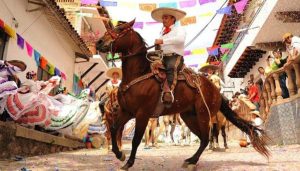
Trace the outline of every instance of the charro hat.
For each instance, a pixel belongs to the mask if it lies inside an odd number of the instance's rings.
[[[282,41],[285,42],[287,38],[292,37],[290,36],[294,36],[290,33],[285,33],[282,38]]]
[[[122,77],[122,70],[121,69],[116,67],[111,67],[113,68],[108,69],[106,73],[107,77],[113,78],[113,74],[116,73],[120,74],[119,75],[119,79],[123,78]]]
[[[261,117],[259,111],[258,111],[254,110],[256,111],[251,111],[250,114],[253,114],[259,117]]]
[[[27,67],[27,66],[23,61],[17,60],[10,60],[6,62],[8,63],[19,68],[21,71],[25,71]]]
[[[215,65],[207,64],[203,65],[199,70],[201,72],[207,73],[209,69],[213,69],[211,70],[216,71],[220,69],[219,66]]]
[[[170,15],[175,17],[176,19],[176,21],[178,21],[184,17],[185,17],[186,13],[186,12],[183,11],[178,9],[173,8],[161,7],[162,8],[157,8],[152,11],[151,14],[152,18],[157,21],[160,22],[162,22],[162,17],[165,15]]]

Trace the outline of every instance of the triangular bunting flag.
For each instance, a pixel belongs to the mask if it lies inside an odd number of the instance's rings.
[[[238,14],[240,14],[244,12],[245,7],[247,4],[248,0],[242,0],[234,4],[236,10]]]
[[[34,58],[37,65],[38,66],[40,66],[40,56],[41,56],[39,52],[35,50],[34,51]]]
[[[17,35],[17,45],[22,49],[24,49],[24,40],[18,33]]]
[[[65,80],[67,79],[67,78],[64,72],[61,72],[61,78]]]
[[[202,5],[207,3],[216,2],[216,0],[199,0],[199,4]]]
[[[31,45],[26,41],[25,40],[26,50],[27,48],[27,53],[29,57],[32,57],[33,49]]]
[[[49,68],[48,73],[53,76],[54,74],[55,76],[55,68],[52,64],[48,63]]]
[[[48,62],[42,55],[40,58],[40,67],[45,70],[47,69],[47,66]]]
[[[197,1],[195,0],[185,0],[183,1],[179,1],[179,6],[182,8],[191,7],[195,6]]]
[[[219,54],[219,46],[212,46],[214,47],[207,48],[207,50],[209,54],[210,55],[214,55],[215,56]]]
[[[221,45],[222,48],[232,49],[234,45],[233,43],[229,43]]]
[[[228,6],[217,10],[216,12],[219,14],[224,14],[231,15],[231,11],[232,7],[230,6]]]
[[[0,19],[0,28],[4,28],[4,21]]]
[[[9,25],[5,24],[4,25],[4,29],[5,31],[10,37],[15,38],[16,37],[16,33],[15,30],[12,29]]]
[[[55,76],[60,76],[61,74],[60,70],[59,69],[55,67]]]
[[[227,60],[228,58],[228,54],[227,53],[223,55],[221,59],[223,61]]]

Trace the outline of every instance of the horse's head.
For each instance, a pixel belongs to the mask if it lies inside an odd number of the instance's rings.
[[[134,48],[133,50],[135,44],[137,44],[140,39],[138,33],[133,30],[132,26],[134,25],[135,21],[135,20],[130,21],[132,22],[122,24],[118,26],[111,30],[107,30],[107,31],[104,35],[97,43],[97,49],[101,52],[106,53],[110,51],[113,53],[122,53],[122,55],[126,55],[132,53],[133,53]]]

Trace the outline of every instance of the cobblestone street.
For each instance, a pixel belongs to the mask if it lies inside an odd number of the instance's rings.
[[[237,146],[237,142],[230,142],[231,148],[225,151],[224,150],[214,151],[206,150],[200,159],[197,166],[197,170],[261,170],[276,170],[280,171],[284,170],[289,171],[296,170],[300,170],[300,145],[294,145],[281,147],[277,146],[270,147],[271,149],[272,156],[269,161],[260,155],[252,148],[241,148]],[[76,170],[80,171],[85,170],[114,171],[121,167],[124,163],[117,160],[111,152],[108,153],[104,150],[79,150],[81,151],[69,152],[65,152],[56,154],[26,158],[26,160],[20,161],[0,161],[0,171],[8,171],[19,170],[24,167],[32,171],[47,170],[52,171],[56,169],[61,171],[66,170]],[[130,170],[138,171],[143,170],[148,171],[169,170],[176,171],[183,170],[181,166],[185,158],[189,157],[194,153],[198,146],[195,144],[191,146],[167,146],[162,144],[160,148],[144,149],[142,144],[138,151],[137,158],[134,167]],[[129,143],[124,150],[129,157],[130,148]]]

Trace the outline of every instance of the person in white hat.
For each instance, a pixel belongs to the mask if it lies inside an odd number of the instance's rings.
[[[174,98],[172,91],[173,91],[176,85],[176,81],[177,73],[178,69],[181,68],[183,64],[184,46],[186,35],[185,30],[181,27],[175,24],[175,22],[183,18],[186,14],[185,12],[177,9],[172,8],[168,8],[162,7],[163,8],[158,8],[152,11],[151,15],[153,19],[159,22],[163,23],[163,28],[159,38],[155,40],[155,44],[160,45],[164,55],[163,62],[166,69],[167,79],[170,90],[170,92],[163,92],[163,101],[168,103],[173,102]]]
[[[107,76],[108,77],[112,79],[107,83],[106,88],[107,92],[110,93],[114,88],[118,88],[121,82],[122,74],[122,70],[120,68],[115,67],[111,68],[106,72]]]

